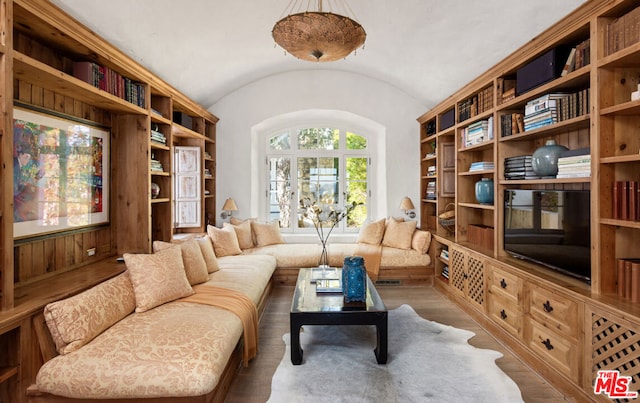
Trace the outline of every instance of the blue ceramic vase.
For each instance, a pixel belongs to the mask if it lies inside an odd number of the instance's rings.
[[[344,298],[346,302],[366,302],[366,284],[367,280],[366,269],[364,263],[364,258],[360,256],[347,256],[344,260],[342,271],[342,285]]]
[[[475,183],[475,195],[478,202],[482,204],[493,204],[494,200],[494,181],[490,178],[483,178],[479,181]]]
[[[565,146],[557,145],[554,140],[547,140],[545,145],[535,150],[532,156],[532,168],[537,175],[548,178],[555,178],[558,172],[558,166],[557,164],[559,156],[562,152],[568,150]]]

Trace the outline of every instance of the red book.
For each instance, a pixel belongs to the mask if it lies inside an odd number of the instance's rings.
[[[613,184],[612,199],[613,203],[612,216],[613,219],[620,219],[621,215],[621,210],[622,188],[622,181],[614,181]]]
[[[625,260],[623,259],[617,259],[617,293],[619,297],[623,297],[624,299],[625,293]]]
[[[628,219],[632,221],[639,220],[636,214],[637,210],[637,195],[638,181],[629,181],[629,198],[628,215]]]
[[[629,181],[622,181],[621,207],[620,220],[627,220],[628,218],[629,193],[628,191],[629,189]]]

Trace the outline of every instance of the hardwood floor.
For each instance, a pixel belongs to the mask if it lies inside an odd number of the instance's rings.
[[[426,319],[472,331],[476,334],[469,342],[476,347],[490,349],[502,352],[504,356],[496,361],[499,367],[517,383],[526,402],[561,402],[574,400],[565,397],[523,363],[438,290],[432,287],[377,286],[377,288],[389,310],[404,304],[410,304],[416,312]],[[284,353],[283,335],[289,332],[289,312],[294,287],[278,286],[274,290],[260,324],[259,354],[247,368],[241,368],[228,394],[226,402],[233,403],[253,403],[266,402],[270,395],[271,379]]]

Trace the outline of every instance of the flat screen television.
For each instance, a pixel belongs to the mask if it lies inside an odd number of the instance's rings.
[[[517,258],[528,260],[590,283],[591,271],[590,234],[590,192],[586,190],[548,190],[506,189],[504,196],[504,248],[506,252]]]

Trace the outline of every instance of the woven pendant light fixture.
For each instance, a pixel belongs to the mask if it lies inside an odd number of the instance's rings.
[[[303,60],[315,62],[327,62],[339,60],[345,58],[351,53],[364,44],[366,33],[362,26],[352,18],[332,12],[324,12],[322,0],[317,0],[318,10],[314,11],[309,10],[299,11],[299,4],[304,3],[304,0],[293,0],[287,10],[289,15],[279,20],[275,25],[272,31],[272,35],[276,43],[292,55]],[[345,10],[350,11],[347,5],[340,0],[328,1],[328,3],[343,3]],[[338,9],[339,4],[335,4],[331,9]],[[307,5],[313,2],[306,1]]]

